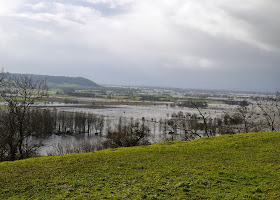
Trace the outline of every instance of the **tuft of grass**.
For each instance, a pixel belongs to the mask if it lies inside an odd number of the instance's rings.
[[[185,142],[181,141],[169,142],[146,146],[128,148],[110,149],[84,154],[71,154],[63,156],[33,158],[19,161],[0,163],[0,199],[197,199],[280,199],[280,133],[274,132],[272,133],[258,133],[240,134],[198,139],[198,140]]]

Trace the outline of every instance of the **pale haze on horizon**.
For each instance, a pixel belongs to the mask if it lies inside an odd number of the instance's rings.
[[[272,92],[280,89],[280,82],[279,78],[280,70],[280,0],[139,0],[8,0],[0,0],[0,66],[11,73],[21,73],[86,77],[99,84],[173,87],[186,88],[243,90],[264,91]]]

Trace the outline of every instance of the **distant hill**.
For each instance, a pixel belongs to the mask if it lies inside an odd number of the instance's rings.
[[[80,89],[95,87],[102,87],[90,80],[82,77],[75,77],[57,76],[42,75],[28,74],[12,74],[11,72],[11,74],[16,76],[25,75],[31,76],[34,81],[37,81],[46,80],[49,88],[70,88],[68,87],[77,88],[82,88]]]

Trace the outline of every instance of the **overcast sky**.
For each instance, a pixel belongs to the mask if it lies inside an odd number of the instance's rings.
[[[101,84],[166,86],[186,88],[225,89],[274,91],[280,88],[280,16],[280,0],[274,0],[41,0],[0,0],[0,66],[10,72],[73,76],[83,76]]]

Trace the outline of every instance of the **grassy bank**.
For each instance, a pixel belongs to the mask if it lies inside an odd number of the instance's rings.
[[[72,154],[64,156],[34,158],[20,161],[0,163],[0,199],[104,199],[233,199],[280,199],[280,133],[250,133],[199,139],[195,141],[185,142],[167,142],[148,146],[129,148],[112,149],[84,154]]]

